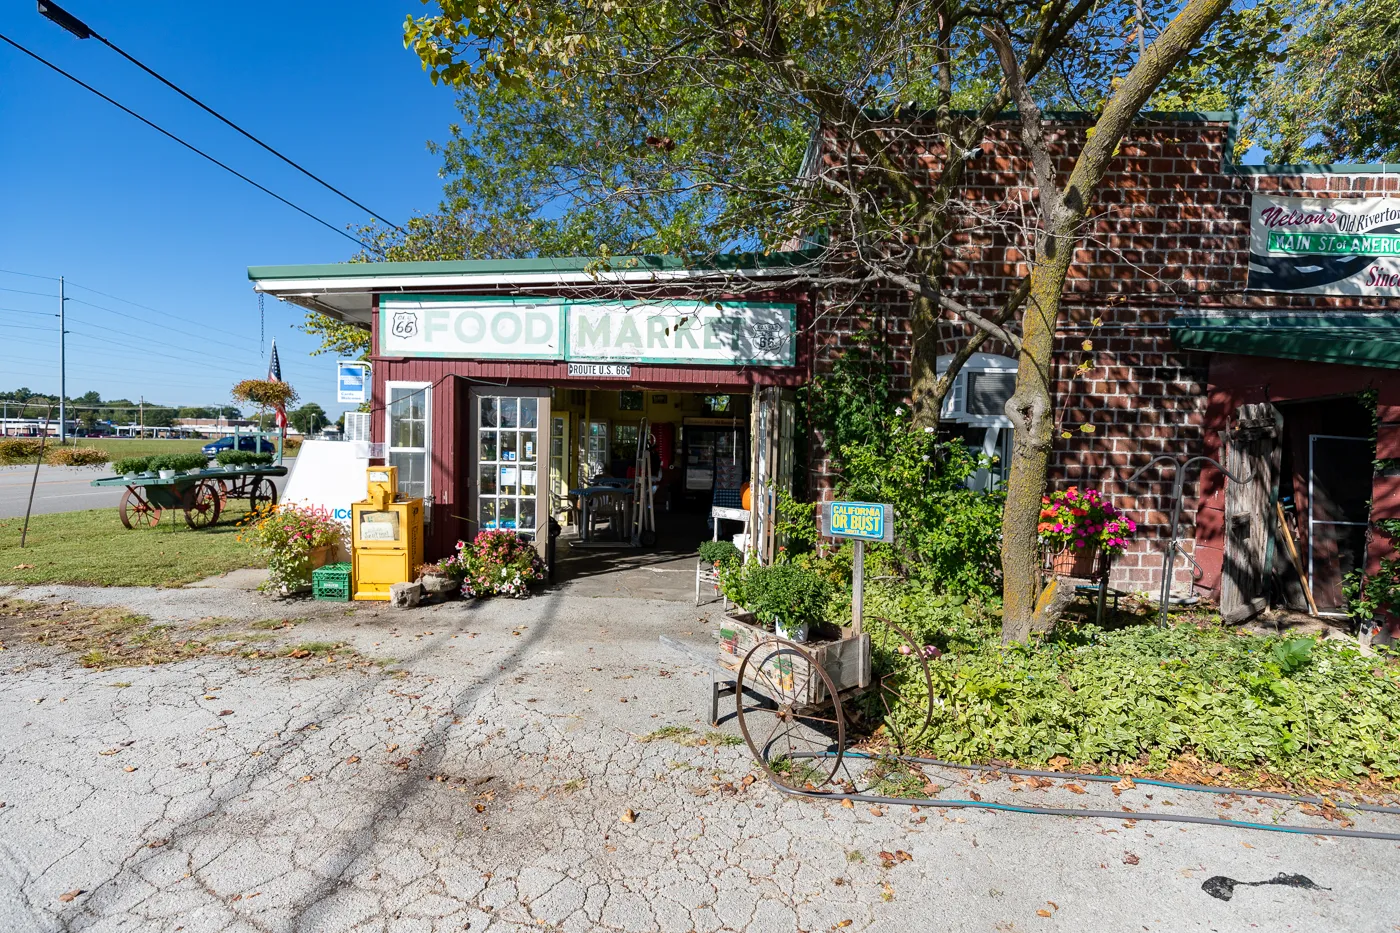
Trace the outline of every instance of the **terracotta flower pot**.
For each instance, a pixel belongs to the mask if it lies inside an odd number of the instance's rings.
[[[335,549],[333,545],[325,546],[314,548],[310,552],[310,556],[311,566],[313,570],[324,566],[332,561]]]
[[[1062,550],[1054,553],[1051,560],[1051,572],[1057,576],[1081,578],[1093,577],[1097,568],[1099,550],[1090,547],[1078,548],[1070,546]]]

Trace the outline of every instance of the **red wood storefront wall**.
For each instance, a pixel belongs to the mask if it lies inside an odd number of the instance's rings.
[[[569,377],[567,362],[406,358],[373,356],[371,436],[375,442],[384,442],[386,386],[390,382],[419,382],[433,385],[430,422],[431,489],[434,500],[430,510],[431,522],[424,542],[428,560],[443,556],[469,531],[464,517],[469,507],[469,478],[464,467],[471,440],[470,388],[481,385],[554,386],[576,389],[620,390],[632,387],[690,393],[749,391],[755,386],[776,385],[795,388],[810,382],[812,309],[807,296],[771,295],[760,297],[749,295],[746,300],[794,301],[798,306],[797,366],[781,368],[632,364],[632,379],[582,379]],[[378,346],[378,299],[375,295],[371,329],[373,346]]]

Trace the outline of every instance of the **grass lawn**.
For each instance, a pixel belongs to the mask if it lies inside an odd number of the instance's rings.
[[[209,439],[196,438],[166,439],[134,438],[105,438],[90,437],[69,439],[70,445],[75,446],[96,448],[107,452],[115,459],[126,457],[135,457],[199,452]]]
[[[242,515],[236,511],[227,514],[216,526],[201,530],[188,529],[181,514],[167,512],[156,529],[128,530],[122,526],[116,510],[107,509],[34,516],[31,520],[26,548],[18,547],[24,518],[0,519],[0,584],[66,583],[71,584],[140,586],[177,586],[236,569],[257,565],[251,547],[236,540],[240,529],[232,522]]]

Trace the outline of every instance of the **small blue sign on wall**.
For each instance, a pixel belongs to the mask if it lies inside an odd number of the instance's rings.
[[[369,400],[370,372],[370,364],[362,361],[343,361],[337,361],[337,399],[338,403],[361,404]]]
[[[892,542],[894,511],[892,505],[879,503],[831,501],[825,504],[822,513],[825,520],[823,531],[828,536],[866,541]]]

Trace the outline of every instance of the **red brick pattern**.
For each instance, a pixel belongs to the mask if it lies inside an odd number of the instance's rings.
[[[1111,493],[1140,525],[1135,544],[1116,564],[1112,581],[1123,589],[1155,592],[1160,583],[1161,549],[1169,531],[1171,471],[1165,471],[1127,488],[1125,480],[1157,454],[1204,454],[1209,355],[1175,350],[1165,325],[1176,313],[1231,309],[1258,310],[1400,309],[1397,301],[1246,293],[1251,192],[1351,198],[1400,191],[1400,177],[1372,175],[1257,175],[1227,171],[1228,123],[1148,121],[1130,133],[1095,199],[1090,223],[1067,282],[1055,377],[1058,425],[1052,484],[1094,485]],[[993,126],[966,174],[958,226],[946,251],[951,294],[974,309],[996,310],[1028,270],[1032,239],[1023,216],[1034,213],[1036,190],[1014,124]],[[892,291],[860,296],[859,303],[828,295],[822,305],[843,310],[815,316],[815,366],[820,371],[863,330],[876,330],[898,351],[909,352],[909,296]],[[1083,125],[1052,126],[1049,136],[1064,178],[1083,139]],[[1193,550],[1201,481],[1194,474],[1185,485],[1180,527],[1187,551]],[[829,488],[832,477],[817,440],[810,461],[814,488]],[[914,152],[933,182],[941,164],[937,146]],[[1185,592],[1194,574],[1182,560],[1173,578],[1174,588]],[[949,322],[944,350],[951,353],[965,332],[962,324]],[[1208,590],[1217,585],[1218,569],[1194,582]],[[907,365],[899,365],[897,375],[907,380]],[[1009,352],[988,344],[984,352]],[[838,164],[829,151],[826,165]]]

